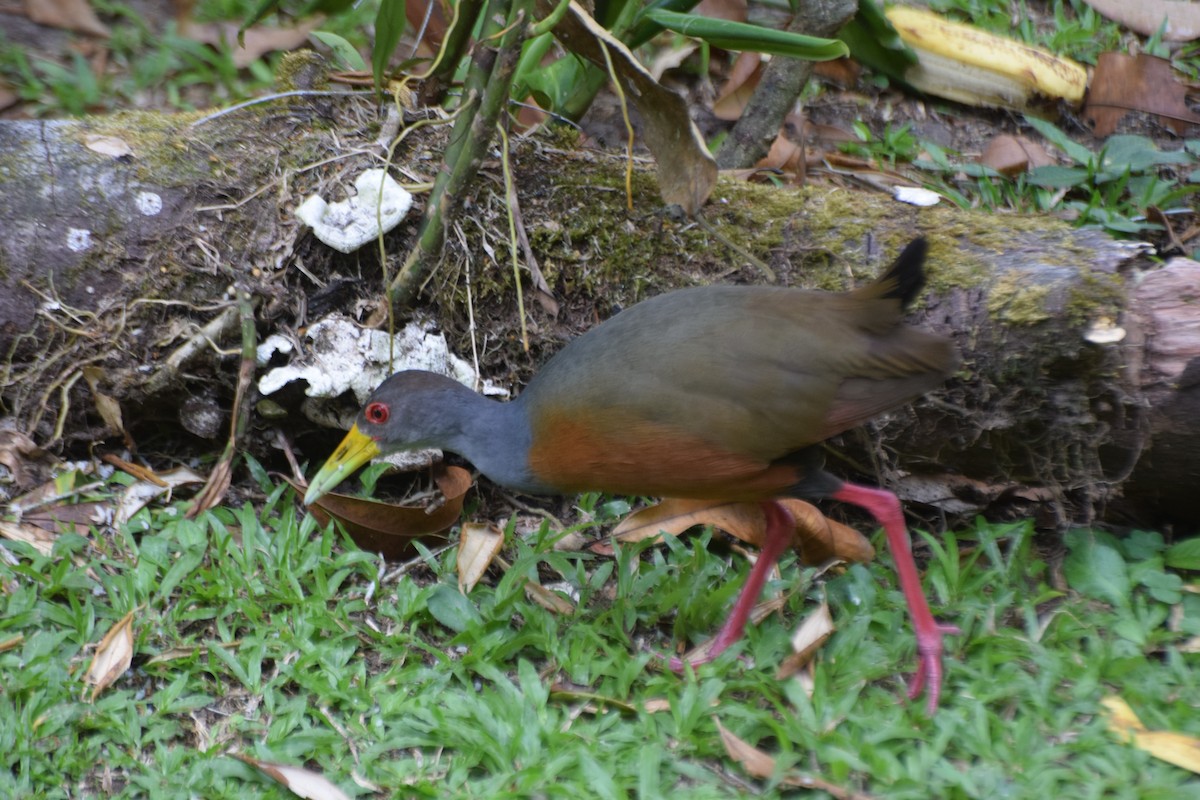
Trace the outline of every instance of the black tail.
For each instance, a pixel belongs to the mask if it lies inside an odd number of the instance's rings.
[[[885,275],[876,281],[876,285],[883,289],[882,298],[899,299],[905,309],[921,291],[925,283],[923,265],[928,248],[926,237],[921,236],[912,240],[897,257]]]

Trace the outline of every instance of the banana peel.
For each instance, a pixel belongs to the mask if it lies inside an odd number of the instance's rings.
[[[1020,111],[1029,110],[1040,101],[1060,100],[1075,106],[1082,104],[1088,81],[1088,73],[1084,66],[1069,59],[1061,58],[1046,50],[992,34],[971,26],[950,21],[928,11],[904,6],[894,6],[885,10],[885,15],[906,45],[915,52],[918,61],[904,72],[903,80],[919,91],[969,105],[1005,108]]]

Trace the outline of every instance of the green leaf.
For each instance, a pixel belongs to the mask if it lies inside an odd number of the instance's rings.
[[[1045,138],[1061,150],[1076,164],[1087,165],[1096,159],[1094,153],[1073,140],[1065,133],[1052,124],[1036,117],[1026,116],[1025,121]]]
[[[384,0],[381,4],[375,20],[375,45],[371,59],[373,75],[377,87],[382,87],[385,72],[406,25],[406,15],[405,0]]]
[[[1184,151],[1161,151],[1150,138],[1133,135],[1115,135],[1108,139],[1103,149],[1101,163],[1103,169],[1123,171],[1127,169],[1134,173],[1144,172],[1159,165],[1170,164],[1189,164],[1195,160]]]
[[[427,607],[430,613],[439,623],[452,630],[459,633],[480,622],[481,618],[477,609],[456,587],[443,583],[434,588],[427,601]]]
[[[1073,188],[1086,185],[1089,179],[1089,172],[1083,167],[1067,167],[1055,165],[1049,165],[1035,168],[1029,172],[1026,179],[1028,183],[1039,186],[1051,188]]]
[[[1091,531],[1069,531],[1065,538],[1069,553],[1064,562],[1064,574],[1071,588],[1084,595],[1109,602],[1119,607],[1128,607],[1132,590],[1132,586],[1126,563],[1116,548],[1104,542],[1101,536]]]
[[[907,69],[918,61],[916,55],[902,40],[875,0],[860,0],[857,13],[837,34],[838,38],[845,42],[854,58],[879,73],[901,82]]]
[[[1175,569],[1194,570],[1200,571],[1200,538],[1193,538],[1174,544],[1167,549],[1164,558],[1166,565]]]
[[[343,37],[335,33],[319,30],[311,32],[311,36],[330,48],[338,62],[349,70],[365,72],[367,68],[366,64],[360,53]]]
[[[278,10],[280,4],[280,0],[263,0],[259,4],[245,19],[238,31],[238,41],[240,45],[243,41],[243,35],[246,30],[259,22],[270,14]]]
[[[703,40],[714,46],[729,50],[759,52],[817,61],[831,60],[850,54],[847,46],[841,41],[801,35],[748,24],[656,9],[645,11],[643,16],[679,34]]]

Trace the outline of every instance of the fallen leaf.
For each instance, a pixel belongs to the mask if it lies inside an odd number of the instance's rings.
[[[754,165],[754,171],[767,170],[776,170],[790,176],[790,182],[798,185],[803,184],[807,173],[806,167],[804,146],[790,139],[786,134],[781,132],[773,142],[767,155]]]
[[[286,764],[262,761],[236,753],[232,756],[257,769],[286,788],[298,797],[308,800],[350,800],[349,796],[330,780],[319,773],[304,768]]]
[[[50,557],[57,535],[37,526],[0,520],[0,537],[15,541],[22,541],[32,546],[43,555]]]
[[[1200,37],[1200,4],[1183,0],[1140,0],[1133,2],[1126,0],[1086,0],[1084,1],[1102,15],[1143,36],[1154,36],[1161,28],[1163,41],[1190,41]],[[1164,19],[1167,24],[1163,26]]]
[[[504,533],[493,523],[479,523],[469,522],[462,525],[457,557],[458,588],[464,594],[469,593],[483,576],[504,544]]]
[[[778,501],[790,513],[797,523],[797,533],[795,545],[799,551],[800,562],[806,565],[820,565],[832,560],[841,560],[853,563],[862,563],[873,560],[876,551],[865,536],[853,528],[827,518],[812,504],[793,498],[786,498]]]
[[[110,30],[99,20],[87,0],[25,0],[25,12],[27,17],[37,24],[104,37],[109,37]]]
[[[180,467],[163,473],[155,473],[126,487],[121,496],[114,515],[114,524],[119,525],[125,524],[152,500],[171,491],[177,487],[190,484],[203,484],[205,479],[197,473],[186,467]]]
[[[94,366],[87,366],[82,368],[82,373],[92,393],[96,409],[110,431],[121,434],[128,439],[128,435],[124,427],[121,409],[118,401],[110,395],[103,392],[99,389],[100,380],[104,377],[104,372],[101,368]]]
[[[765,752],[751,745],[726,729],[715,716],[714,721],[727,754],[753,777],[765,779],[775,778],[776,759]],[[789,786],[816,789],[827,793],[836,800],[871,800],[870,795],[847,789],[820,778],[789,770],[781,777],[780,782]]]
[[[100,154],[109,156],[115,159],[133,157],[133,151],[129,144],[122,138],[114,136],[91,134],[84,139],[84,144],[88,149]]]
[[[133,641],[132,624],[134,611],[130,611],[111,627],[100,643],[84,677],[85,682],[93,686],[90,702],[94,702],[100,692],[107,688],[121,676],[131,665],[133,653]]]
[[[716,163],[691,117],[687,103],[679,94],[660,85],[621,41],[614,37],[590,16],[576,0],[570,0],[567,12],[553,33],[567,49],[606,70],[605,49],[626,94],[643,118],[642,137],[656,160],[660,193],[665,204],[678,204],[690,217],[703,206],[715,186],[718,174]],[[550,15],[558,4],[552,0],[537,0],[538,15]]]
[[[110,503],[106,501],[90,501],[77,503],[64,503],[50,506],[25,513],[22,517],[22,521],[39,527],[56,535],[73,532],[86,534],[91,526],[102,527],[110,526],[113,521],[113,511]]]
[[[823,601],[819,607],[808,615],[793,635],[792,640],[793,653],[784,659],[777,669],[776,678],[782,680],[791,676],[809,664],[835,630],[828,604]]]
[[[30,437],[23,433],[12,430],[0,430],[0,466],[4,466],[11,473],[13,481],[20,490],[24,491],[37,483],[46,469],[55,463],[55,459],[47,452],[38,447]]]
[[[1148,730],[1130,706],[1120,697],[1112,695],[1102,699],[1101,704],[1109,715],[1109,729],[1127,742],[1161,760],[1190,771],[1200,773],[1200,738],[1177,732]]]
[[[1056,161],[1043,146],[1027,137],[1002,134],[992,138],[979,159],[979,163],[1009,177],[1013,177],[1036,167],[1054,165]]]
[[[0,652],[5,652],[20,646],[24,642],[25,638],[23,634],[18,634],[0,642]]]
[[[318,15],[304,21],[293,28],[266,28],[254,27],[245,31],[240,44],[238,37],[239,27],[237,23],[198,23],[188,22],[180,25],[180,34],[194,41],[220,48],[229,47],[234,65],[239,69],[246,68],[268,53],[276,51],[291,51],[306,43],[309,34],[323,23],[325,17]]]
[[[748,51],[739,54],[735,60],[724,83],[712,103],[711,110],[718,119],[733,121],[740,118],[761,78],[762,70],[762,54]]]
[[[549,611],[565,616],[571,616],[575,613],[576,607],[571,601],[559,593],[532,581],[528,581],[525,586],[526,595],[534,602]]]
[[[636,542],[666,534],[678,536],[692,527],[710,525],[724,531],[749,544],[761,546],[765,532],[765,521],[760,504],[669,498],[658,504],[631,514],[614,529],[612,537],[621,542]],[[829,520],[812,505],[798,499],[786,498],[778,501],[796,520],[796,533],[794,545],[799,551],[801,563],[814,566],[835,558],[853,562],[870,561],[874,556],[874,549],[863,535],[845,525]],[[612,554],[612,546],[605,541],[592,546],[593,553]]]
[[[1119,121],[1130,111],[1139,111],[1157,115],[1163,123],[1182,136],[1190,125],[1200,124],[1200,117],[1193,113],[1187,103],[1187,88],[1178,79],[1169,61],[1142,53],[1135,57],[1117,51],[1100,54],[1091,82],[1082,116],[1091,122],[1095,136],[1103,138],[1113,133]]]
[[[331,492],[307,508],[322,526],[337,518],[351,538],[361,549],[382,554],[385,558],[394,560],[403,558],[410,554],[414,540],[445,539],[443,533],[457,521],[460,515],[465,494],[471,485],[470,472],[460,467],[451,466],[439,468],[434,477],[445,498],[444,504],[432,509],[398,505]],[[307,487],[289,479],[293,487],[302,495]]]

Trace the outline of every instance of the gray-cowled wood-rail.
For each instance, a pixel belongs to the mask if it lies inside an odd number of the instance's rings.
[[[713,286],[677,290],[638,303],[570,342],[539,371],[515,400],[505,403],[488,400],[449,378],[424,371],[401,371],[375,389],[350,432],[312,480],[304,501],[309,505],[377,454],[432,447],[461,454],[494,483],[530,494],[569,494],[586,491],[762,503],[767,522],[762,552],[706,660],[738,640],[771,568],[793,538],[793,520],[775,497],[830,498],[866,508],[884,528],[915,628],[919,661],[908,691],[913,699],[926,689],[929,711],[936,710],[942,675],[942,635],[956,629],[934,621],[922,590],[899,501],[892,492],[842,481],[823,470],[820,442],[914,399],[942,383],[958,365],[950,340],[903,324],[902,311],[923,287],[926,242],[920,237],[906,247],[883,277],[846,294],[771,287]]]

